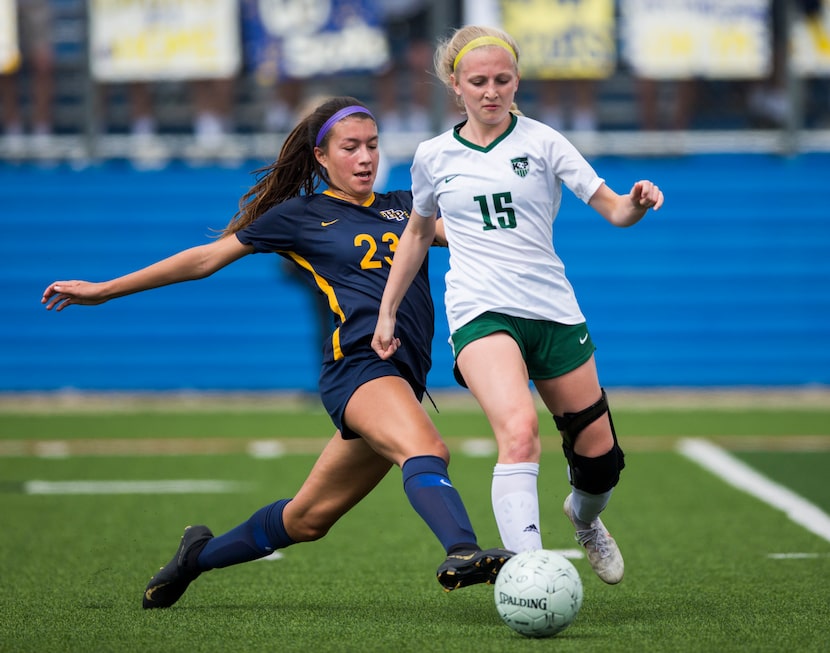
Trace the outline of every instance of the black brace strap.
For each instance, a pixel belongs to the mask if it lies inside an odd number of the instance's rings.
[[[561,432],[563,439],[568,446],[572,448],[577,436],[589,425],[599,418],[609,410],[605,389],[601,389],[601,398],[595,403],[585,409],[575,413],[566,413],[562,416],[552,415],[558,430]]]

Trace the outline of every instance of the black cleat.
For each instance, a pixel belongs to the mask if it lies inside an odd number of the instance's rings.
[[[481,583],[493,584],[503,564],[515,554],[505,549],[494,548],[486,550],[466,550],[449,554],[437,571],[437,579],[447,592],[458,588]]]
[[[189,584],[199,576],[201,572],[197,566],[198,556],[208,541],[213,538],[213,534],[207,526],[188,526],[185,530],[175,556],[152,577],[145,590],[143,598],[143,609],[171,607],[182,596]]]

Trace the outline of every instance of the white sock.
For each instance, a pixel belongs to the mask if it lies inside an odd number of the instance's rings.
[[[610,499],[613,489],[598,495],[588,493],[572,487],[572,498],[571,503],[573,514],[577,521],[583,523],[577,525],[587,529],[592,522],[599,517],[600,513],[604,510]]]
[[[494,467],[491,491],[491,498],[495,517],[503,545],[506,549],[516,552],[542,549],[540,529],[537,481],[540,464],[529,462],[511,464],[498,464]]]

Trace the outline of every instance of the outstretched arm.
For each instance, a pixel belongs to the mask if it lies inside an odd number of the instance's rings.
[[[608,221],[615,226],[626,227],[633,225],[643,218],[648,209],[658,210],[662,206],[664,198],[662,192],[658,186],[647,180],[643,180],[635,183],[628,195],[619,195],[603,183],[589,201],[589,205],[597,211]]]
[[[397,310],[423,261],[429,248],[436,238],[436,221],[434,215],[426,218],[412,212],[396,249],[391,269],[380,304],[378,320],[371,346],[382,359],[387,359],[392,356],[400,345],[400,341],[394,337]]]
[[[72,304],[87,305],[96,305],[123,296],[167,285],[206,277],[232,262],[254,251],[250,246],[243,245],[233,234],[204,245],[184,250],[170,257],[139,270],[109,281],[96,283],[76,280],[66,281],[55,281],[46,288],[40,302],[46,305],[46,309],[60,311]]]

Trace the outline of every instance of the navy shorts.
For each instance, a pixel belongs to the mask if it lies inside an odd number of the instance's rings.
[[[393,359],[382,360],[368,344],[355,351],[351,352],[345,357],[339,360],[324,363],[320,373],[319,386],[321,399],[334,424],[340,431],[344,439],[354,439],[362,436],[358,433],[353,431],[344,424],[343,416],[347,404],[354,392],[363,384],[374,379],[387,376],[393,376],[405,379],[411,386],[419,403],[422,399],[425,391],[425,386],[417,382],[412,376],[407,366]],[[387,409],[387,406],[378,406],[379,410]]]

